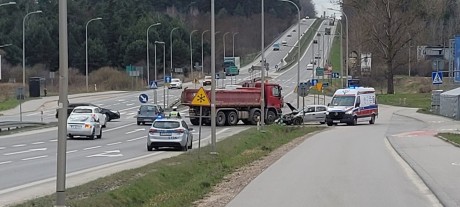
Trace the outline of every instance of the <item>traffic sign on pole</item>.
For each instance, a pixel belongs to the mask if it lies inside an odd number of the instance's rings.
[[[140,94],[139,97],[139,101],[142,103],[147,103],[148,101],[148,95],[144,94]]]
[[[432,72],[432,84],[442,84],[443,82],[442,77],[443,79],[442,72],[438,71],[434,72]]]
[[[200,88],[192,100],[191,104],[197,106],[210,106],[210,101],[203,87],[200,87]]]

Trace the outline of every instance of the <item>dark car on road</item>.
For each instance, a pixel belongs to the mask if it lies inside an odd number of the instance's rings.
[[[101,109],[101,113],[106,115],[107,121],[110,121],[114,119],[118,119],[120,118],[120,114],[118,111],[114,111],[110,109],[102,108],[96,105],[89,103],[70,103],[68,106],[67,113],[67,117],[71,114],[75,107],[82,106],[91,106],[98,107]],[[56,109],[56,113],[55,117],[58,118],[58,109]]]
[[[144,104],[139,107],[137,117],[137,125],[145,124],[145,123],[149,122],[151,123],[155,121],[159,116],[164,117],[164,110],[159,106],[155,104]]]

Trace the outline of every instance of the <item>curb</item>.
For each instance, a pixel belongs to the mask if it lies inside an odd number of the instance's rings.
[[[460,144],[454,142],[449,140],[446,138],[440,135],[438,135],[439,133],[436,135],[434,136],[437,137],[444,141],[449,143],[455,146],[455,147],[459,147],[460,149]]]

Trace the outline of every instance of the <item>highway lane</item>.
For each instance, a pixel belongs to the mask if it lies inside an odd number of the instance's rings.
[[[376,206],[441,206],[435,197],[413,170],[404,162],[388,143],[386,137],[391,134],[423,128],[425,126],[413,122],[407,123],[407,119],[394,119],[393,113],[396,109],[389,107],[381,107],[378,121],[374,126],[364,123],[357,126],[338,126],[313,136],[288,153],[268,168],[240,192],[227,206],[267,206]]]
[[[139,105],[138,92],[109,96],[102,98],[82,98],[74,102],[91,102],[101,106],[121,111],[122,118],[108,123],[108,127],[103,130],[103,138],[99,140],[68,140],[67,147],[67,171],[69,175],[79,175],[85,172],[87,176],[83,182],[105,175],[98,173],[100,166],[110,165],[114,168],[114,163],[120,163],[119,170],[128,164],[127,161],[147,157],[152,157],[148,161],[176,155],[182,152],[167,151],[151,152],[146,151],[146,138],[148,126],[136,126],[134,117]],[[53,180],[55,176],[57,135],[56,127],[33,132],[1,137],[0,154],[0,173],[5,176],[0,182],[0,203],[6,202],[10,198],[16,198],[27,195],[36,196],[38,192],[32,192],[34,187],[46,185],[40,193],[52,193],[54,189]],[[240,126],[217,128],[218,138],[219,139],[248,128],[244,125]],[[210,126],[202,126],[202,146],[209,144],[210,132]],[[55,120],[55,108],[50,108],[46,114],[48,120]],[[170,90],[171,101],[179,96],[181,90]],[[282,78],[292,78],[289,70],[278,76]],[[194,132],[195,140],[193,148],[197,148],[197,132],[198,126],[191,126],[197,130]],[[160,106],[162,103],[162,91],[160,88],[159,93]],[[152,89],[144,92],[153,94]],[[82,179],[81,176],[75,176],[75,179]],[[287,96],[286,100],[290,101],[291,97]],[[116,171],[105,172],[109,174]],[[185,85],[191,86],[190,82]],[[13,174],[9,172],[18,172]]]

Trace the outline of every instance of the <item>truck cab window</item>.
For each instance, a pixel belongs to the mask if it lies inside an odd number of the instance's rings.
[[[279,87],[274,87],[273,86],[272,91],[273,96],[280,97],[281,95],[281,91]]]

